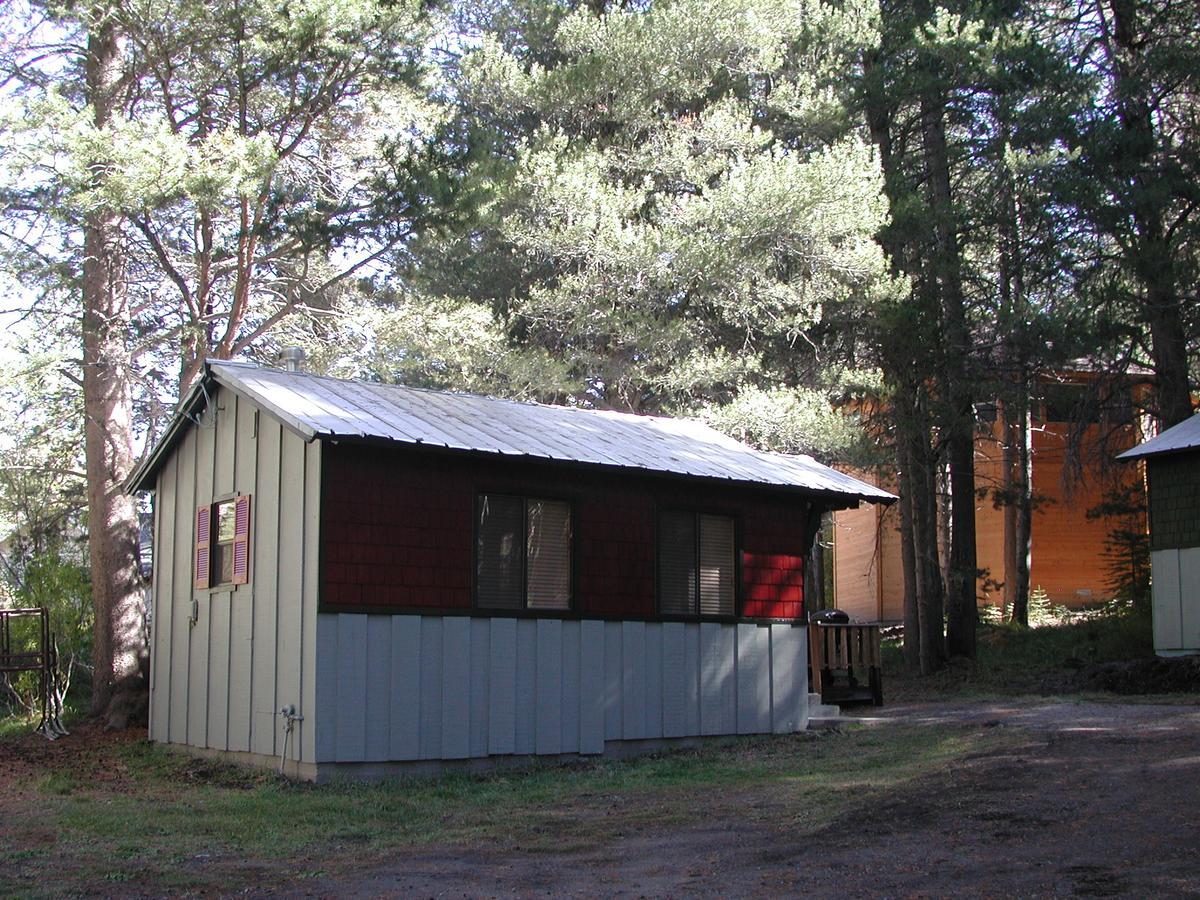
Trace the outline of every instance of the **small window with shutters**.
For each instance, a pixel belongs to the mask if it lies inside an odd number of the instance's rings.
[[[660,614],[666,615],[733,616],[736,604],[735,591],[736,529],[732,517],[686,511],[665,511],[660,514],[658,534],[658,593]]]
[[[503,609],[568,610],[572,604],[572,518],[570,504],[560,501],[489,493],[479,495],[476,540],[476,603],[480,608]]]
[[[230,585],[249,584],[250,495],[241,496],[198,507],[196,519],[195,563],[195,586],[200,589]]]

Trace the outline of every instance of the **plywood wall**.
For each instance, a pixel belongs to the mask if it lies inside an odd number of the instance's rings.
[[[807,638],[805,626],[743,624],[541,620],[494,617],[342,614],[318,616],[318,762],[366,762],[453,759],[516,754],[602,753],[608,741],[799,731],[807,726]]]
[[[156,537],[151,644],[151,740],[205,748],[276,756],[281,750],[282,723],[277,710],[290,703],[304,716],[315,707],[315,656],[319,542],[320,444],[308,444],[249,401],[218,388],[209,407],[199,415],[159,473],[155,501]],[[194,589],[193,550],[196,509],[200,505],[242,494],[251,495],[251,563],[249,584],[202,590]],[[315,758],[315,728],[300,722],[289,757],[309,762]]]

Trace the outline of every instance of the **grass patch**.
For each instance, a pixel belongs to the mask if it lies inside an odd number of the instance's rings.
[[[978,655],[975,661],[955,660],[942,671],[929,676],[915,676],[906,672],[900,641],[889,640],[884,643],[885,698],[890,702],[948,699],[969,699],[1026,694],[1045,695],[1075,694],[1081,691],[1079,673],[1093,664],[1153,657],[1152,625],[1150,615],[1126,608],[1099,612],[1065,621],[1050,621],[1028,629],[1007,623],[983,623],[978,630]]]
[[[284,782],[265,774],[193,759],[144,743],[123,746],[117,751],[133,782],[118,790],[58,789],[57,775],[46,778],[44,824],[56,831],[56,866],[69,876],[68,886],[83,890],[136,870],[140,886],[226,884],[233,866],[281,867],[279,877],[296,878],[298,873],[345,871],[386,857],[397,849],[434,843],[551,854],[593,848],[620,837],[669,825],[723,820],[785,828],[790,833],[817,831],[881,797],[1008,739],[999,733],[897,726],[881,729],[722,740],[701,747],[627,761],[605,761],[571,767],[545,766],[511,773],[317,786]]]

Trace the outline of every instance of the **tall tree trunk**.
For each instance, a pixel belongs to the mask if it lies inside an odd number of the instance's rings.
[[[1028,626],[1032,540],[1033,485],[1032,480],[1032,416],[1029,392],[1031,387],[1027,369],[1023,367],[1019,386],[1017,436],[1017,501],[1015,562],[1017,579],[1012,620]]]
[[[901,530],[905,591],[905,660],[925,674],[938,670],[944,662],[943,587],[938,561],[936,499],[934,488],[936,459],[930,447],[931,425],[925,404],[925,368],[912,358],[915,334],[903,328],[881,334],[885,373],[896,388],[894,406],[901,499]],[[912,204],[903,161],[893,148],[894,103],[887,90],[886,75],[880,53],[872,52],[864,56],[864,113],[873,141],[879,150],[885,190],[893,215]],[[919,244],[920,236],[894,222],[883,229],[878,238],[890,260],[893,274],[919,272],[923,254]],[[880,10],[885,19],[897,13],[886,3]],[[917,295],[915,286],[912,300],[928,304],[928,295]]]
[[[928,289],[938,291],[945,343],[942,370],[943,401],[947,412],[942,418],[950,470],[951,515],[953,523],[949,553],[949,577],[947,603],[947,646],[951,656],[975,657],[978,616],[976,593],[977,569],[976,555],[973,392],[967,365],[972,346],[967,321],[961,274],[961,261],[951,187],[950,164],[946,140],[944,98],[936,87],[923,90],[920,103],[923,158],[936,257],[932,279],[927,279]]]
[[[1005,597],[1012,622],[1028,626],[1032,509],[1031,382],[1028,359],[1027,310],[1025,290],[1025,273],[1021,210],[1017,187],[1006,159],[1010,138],[1012,109],[1002,101],[998,114],[1001,142],[998,225],[1000,253],[999,282],[1001,305],[1001,330],[1004,335],[1004,354],[1011,396],[1003,403],[1005,503]]]
[[[914,463],[910,453],[912,443],[901,424],[896,446],[898,477],[902,574],[904,589],[904,656],[907,667],[912,671],[919,671],[921,667],[922,634],[917,582],[917,558],[914,550],[915,544],[912,475]],[[912,404],[909,398],[896,400],[897,412],[901,421],[912,422]]]
[[[1154,87],[1146,75],[1145,52],[1154,43],[1144,32],[1139,0],[1109,0],[1107,16],[1102,3],[1099,8],[1107,52],[1112,65],[1117,112],[1127,139],[1122,151],[1132,185],[1131,214],[1136,241],[1127,251],[1134,274],[1145,292],[1144,318],[1149,327],[1155,374],[1158,415],[1164,429],[1190,418],[1193,412],[1188,380],[1187,340],[1181,311],[1183,300],[1171,237],[1167,225],[1167,205],[1174,198],[1161,188],[1160,156],[1164,153],[1161,125],[1156,125]]]
[[[82,278],[83,322],[83,374],[89,545],[95,626],[92,711],[100,715],[113,705],[115,687],[138,674],[140,658],[145,646],[137,557],[139,528],[135,503],[122,487],[133,463],[133,415],[129,377],[130,359],[127,344],[129,326],[120,215],[102,208],[89,214],[83,225],[84,253]],[[108,127],[116,106],[121,77],[121,44],[116,25],[104,3],[92,7],[86,62],[86,88],[97,128]],[[105,177],[103,163],[93,166],[93,178],[99,187]]]

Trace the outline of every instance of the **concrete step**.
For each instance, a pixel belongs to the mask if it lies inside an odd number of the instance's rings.
[[[840,708],[836,705],[823,703],[819,694],[809,693],[809,713],[810,719],[821,719],[834,717],[838,717],[842,714]]]

